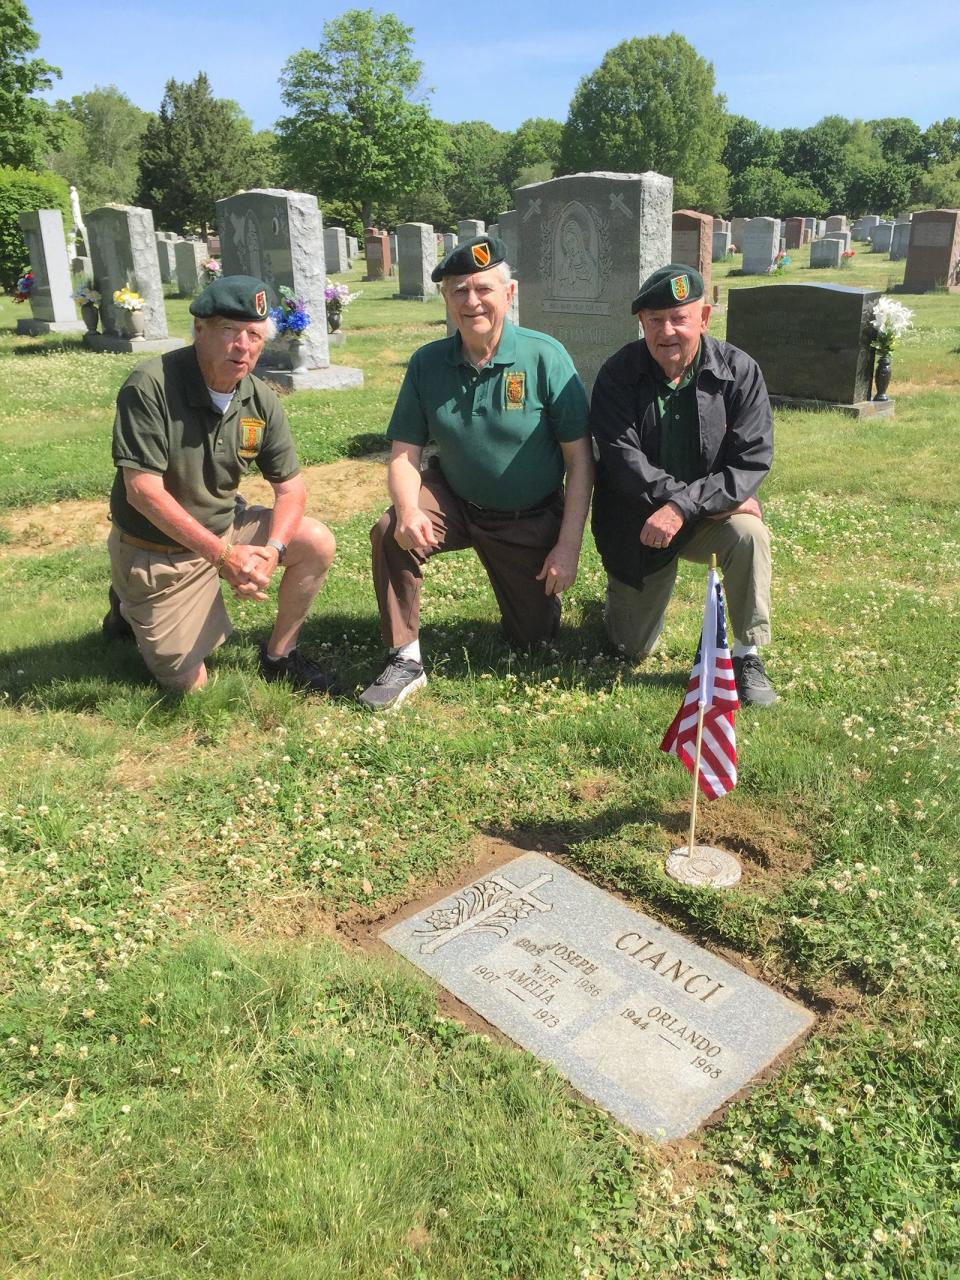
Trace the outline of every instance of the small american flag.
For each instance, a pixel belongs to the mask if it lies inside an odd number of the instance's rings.
[[[737,758],[734,714],[739,705],[731,659],[728,649],[722,584],[715,569],[709,571],[701,638],[683,703],[660,745],[660,749],[679,758],[692,775],[696,769],[695,751],[699,705],[704,705],[704,713],[700,764],[697,780],[700,789],[707,798],[718,798],[733,789],[737,780]]]

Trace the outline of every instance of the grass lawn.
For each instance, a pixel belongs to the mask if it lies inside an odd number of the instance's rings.
[[[960,684],[957,637],[960,620],[960,298],[937,294],[906,298],[917,327],[893,353],[896,418],[862,423],[834,414],[777,413],[777,464],[762,494],[775,541],[774,636],[767,665],[782,698],[772,710],[739,714],[740,785],[724,800],[700,806],[699,835],[741,853],[743,882],[724,894],[685,888],[664,877],[663,856],[686,835],[689,775],[656,747],[682,696],[699,626],[703,575],[683,566],[660,652],[637,669],[605,656],[600,611],[604,575],[590,539],[556,647],[528,658],[513,657],[500,639],[492,595],[472,554],[447,555],[428,567],[423,637],[431,685],[393,718],[370,717],[353,699],[381,657],[366,534],[383,501],[335,522],[339,557],[303,639],[340,673],[344,697],[306,700],[256,678],[256,645],[269,629],[267,606],[232,606],[236,635],[213,659],[214,682],[193,699],[167,698],[145,680],[135,651],[101,641],[108,559],[101,542],[65,537],[50,545],[14,532],[15,509],[37,504],[36,522],[50,528],[68,498],[106,499],[113,397],[135,358],[86,353],[75,339],[14,337],[17,307],[0,301],[0,935],[0,1274],[21,1280],[123,1277],[403,1280],[623,1280],[642,1275],[777,1280],[960,1275],[960,890]],[[492,838],[552,851],[583,875],[806,1002],[819,1015],[815,1031],[788,1063],[692,1139],[660,1146],[617,1127],[533,1057],[444,1017],[433,986],[401,961],[349,942],[437,879],[454,876]],[[444,331],[441,304],[394,301],[392,284],[362,286],[333,359],[364,368],[363,390],[301,394],[286,401],[303,462],[312,465],[376,451],[410,352]],[[782,279],[896,288],[904,267],[859,251],[846,270],[814,273],[801,250]],[[777,281],[736,275],[737,258],[713,268],[721,290]],[[188,335],[187,303],[168,299],[171,333]]]

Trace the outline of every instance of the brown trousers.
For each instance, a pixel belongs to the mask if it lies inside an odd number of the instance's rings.
[[[504,629],[511,642],[525,646],[552,639],[558,629],[561,610],[560,597],[546,594],[543,582],[535,581],[546,557],[556,543],[563,512],[562,494],[558,494],[545,505],[531,510],[501,512],[479,509],[456,496],[437,467],[433,465],[423,473],[418,505],[430,516],[438,546],[426,555],[401,548],[395,539],[396,515],[391,507],[371,530],[374,583],[379,607],[383,640],[387,648],[395,648],[418,638],[423,564],[434,554],[473,547],[485,568],[499,606]]]

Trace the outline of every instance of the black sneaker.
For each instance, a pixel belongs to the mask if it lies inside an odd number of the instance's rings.
[[[371,710],[380,711],[396,708],[409,696],[428,683],[421,663],[408,659],[403,659],[394,654],[388,656],[387,665],[375,682],[364,691],[360,697],[360,701]]]
[[[329,693],[335,684],[334,677],[326,674],[313,662],[304,656],[295,648],[286,657],[273,660],[267,657],[267,646],[261,646],[259,665],[261,676],[268,682],[287,681],[296,688],[319,693]]]
[[[109,640],[127,640],[134,639],[134,632],[130,624],[121,612],[119,597],[111,585],[108,592],[110,609],[102,621],[102,632]]]
[[[737,691],[741,705],[769,706],[776,702],[777,695],[768,678],[763,665],[758,655],[751,654],[740,657],[734,656],[732,660]]]

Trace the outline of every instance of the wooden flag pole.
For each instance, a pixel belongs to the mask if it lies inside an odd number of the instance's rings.
[[[692,773],[693,780],[690,821],[688,839],[688,856],[693,857],[695,845],[695,833],[702,747],[702,736],[706,705],[701,686],[701,696],[698,701],[698,714],[694,766]],[[717,565],[716,555],[712,553],[709,567],[711,572],[715,572]],[[705,656],[703,650],[703,636],[701,636],[701,671]]]

